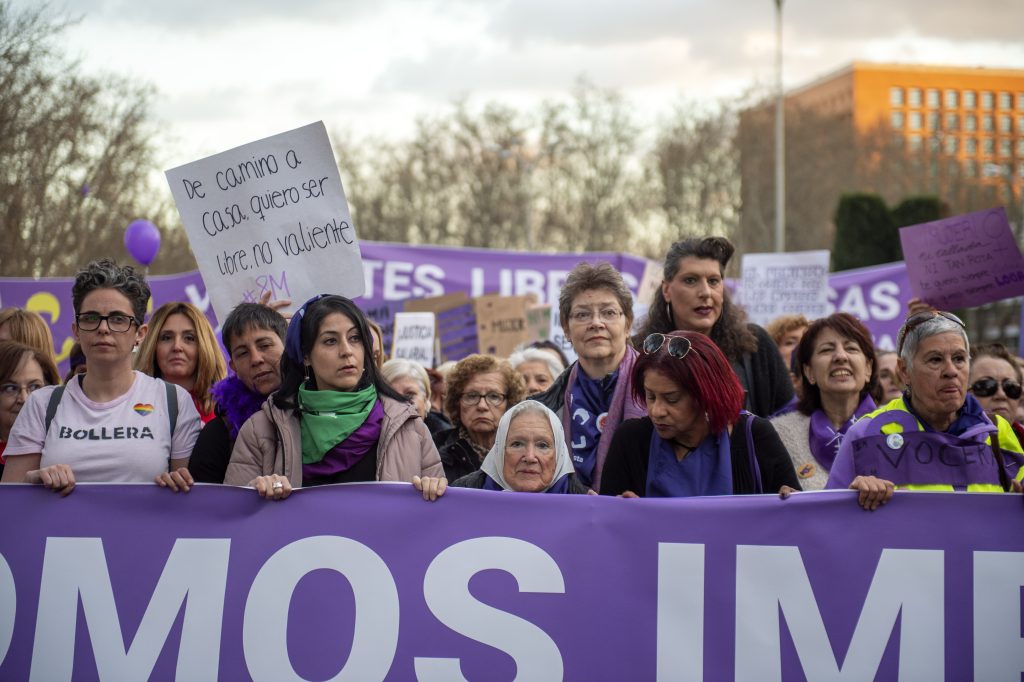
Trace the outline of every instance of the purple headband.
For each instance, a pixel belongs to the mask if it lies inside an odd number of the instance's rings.
[[[301,347],[301,322],[308,306],[331,294],[318,294],[305,302],[293,315],[289,323],[285,339],[285,354],[299,366],[304,365],[304,356]]]

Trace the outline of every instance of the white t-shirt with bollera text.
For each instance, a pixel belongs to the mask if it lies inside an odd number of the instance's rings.
[[[162,381],[135,370],[135,381],[127,393],[110,402],[98,403],[89,399],[82,390],[79,375],[67,385],[48,431],[45,426],[46,410],[54,387],[42,388],[32,393],[12,427],[4,454],[8,457],[42,452],[40,468],[60,464],[69,464],[78,482],[152,482],[155,477],[169,470],[169,459],[189,458],[201,427],[199,415],[188,392],[177,385],[178,419],[171,439],[166,390]]]

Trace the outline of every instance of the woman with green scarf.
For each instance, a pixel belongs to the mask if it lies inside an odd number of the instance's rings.
[[[285,499],[294,488],[334,483],[377,481],[409,481],[414,476],[443,476],[442,466],[431,436],[412,404],[383,381],[372,360],[372,338],[364,315],[349,299],[335,295],[320,295],[306,302],[291,318],[281,361],[282,385],[240,429],[225,477],[225,484],[254,487],[262,498]]]

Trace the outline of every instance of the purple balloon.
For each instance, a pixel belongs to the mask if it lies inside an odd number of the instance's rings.
[[[130,223],[126,229],[124,237],[124,244],[129,253],[140,263],[147,266],[155,259],[159,250],[161,239],[159,229],[149,221],[140,219]]]

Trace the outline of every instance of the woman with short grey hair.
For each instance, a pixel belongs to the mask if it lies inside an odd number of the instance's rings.
[[[858,490],[858,503],[867,510],[875,510],[890,499],[894,489],[987,492],[1021,490],[1019,481],[1024,475],[1024,455],[1009,423],[1000,416],[990,420],[975,397],[967,392],[970,363],[969,343],[964,323],[951,312],[928,310],[908,317],[897,338],[898,371],[908,388],[904,396],[865,416],[849,429],[830,472],[827,488]]]

